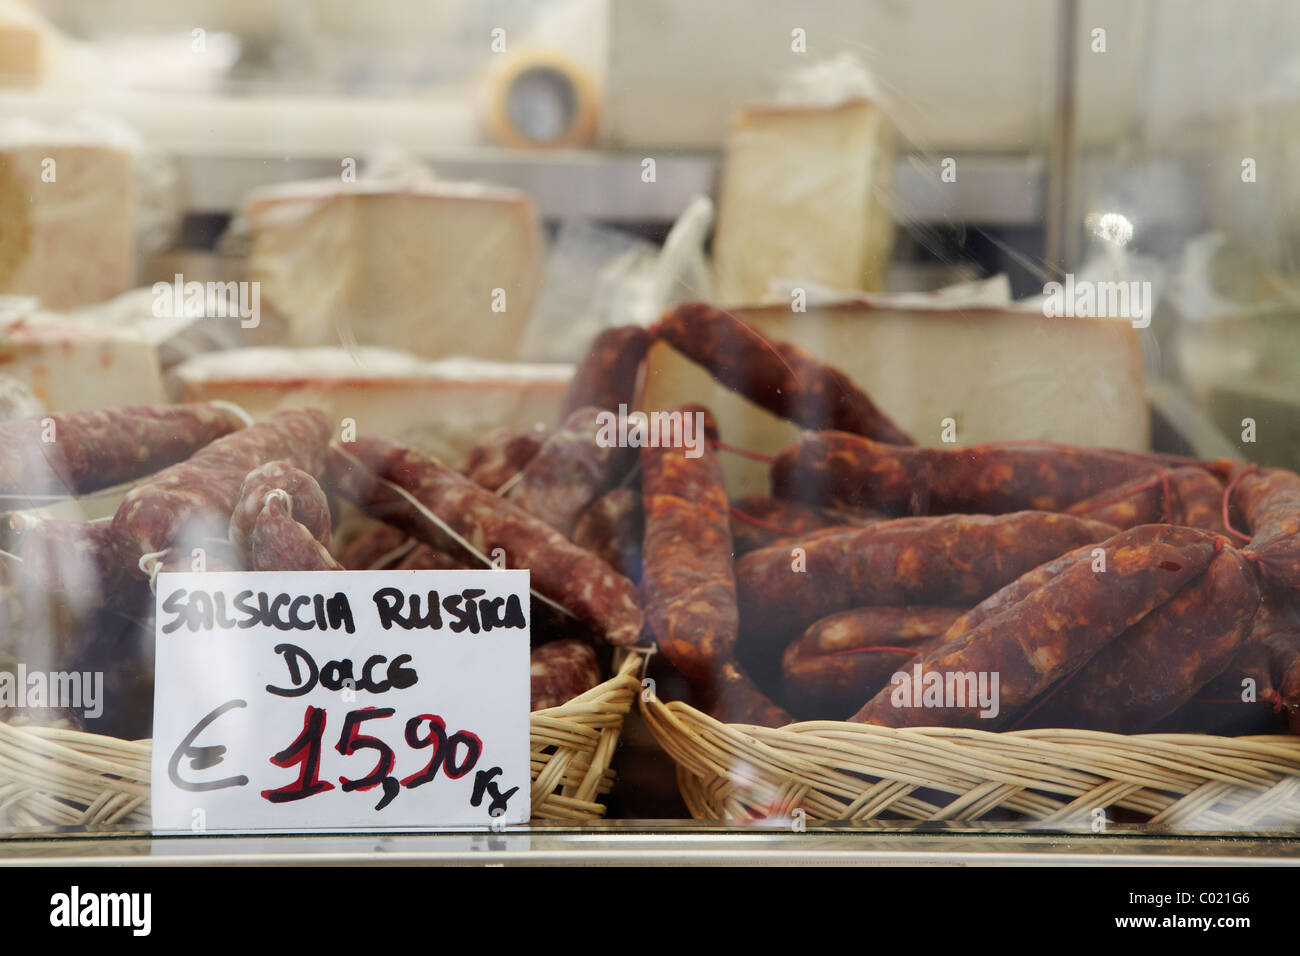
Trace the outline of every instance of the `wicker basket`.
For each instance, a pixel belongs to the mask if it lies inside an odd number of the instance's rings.
[[[110,824],[145,829],[149,827],[150,741],[129,741],[72,730],[0,725],[0,829],[58,826],[96,827]],[[533,712],[530,743],[532,820],[588,821],[603,817],[606,809],[597,799],[610,791],[614,776],[609,766],[622,730],[624,719],[641,687],[636,675],[642,657],[629,653],[613,678],[560,706]]]
[[[896,729],[834,721],[803,722],[778,729],[721,723],[683,703],[665,703],[653,697],[642,700],[642,713],[652,733],[677,764],[679,788],[692,815],[698,819],[738,821],[802,816],[809,821],[996,823],[1019,828],[1098,829],[1098,820],[1132,822],[1182,831],[1300,831],[1300,737],[1283,735],[1234,738],[1194,735],[1123,735],[1073,730],[1001,732],[939,728]]]

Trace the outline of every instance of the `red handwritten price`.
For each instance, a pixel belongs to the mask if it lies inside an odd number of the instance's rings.
[[[448,735],[444,718],[431,714],[420,714],[406,721],[404,736],[406,744],[413,749],[431,748],[432,752],[424,768],[400,781],[391,774],[397,760],[394,750],[380,738],[359,732],[363,722],[390,718],[395,708],[364,707],[347,712],[335,750],[346,757],[363,750],[374,750],[378,755],[375,765],[366,776],[359,778],[338,777],[343,792],[371,790],[377,786],[384,792],[374,809],[379,812],[389,805],[402,789],[413,789],[433,781],[440,769],[448,779],[459,779],[476,767],[482,752],[482,742],[476,734],[464,729]],[[274,804],[300,800],[333,789],[334,785],[319,778],[323,739],[328,717],[323,708],[308,706],[305,711],[303,729],[287,747],[270,758],[271,763],[281,768],[300,767],[297,779],[282,787],[262,791],[261,796]],[[502,794],[493,779],[503,771],[498,766],[486,771],[479,771],[470,801],[472,806],[479,807],[485,794],[491,797],[489,812],[504,808],[518,786]],[[427,725],[428,731],[421,735],[421,725]]]

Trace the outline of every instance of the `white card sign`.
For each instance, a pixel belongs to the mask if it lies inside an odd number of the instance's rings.
[[[158,576],[151,812],[155,830],[213,831],[414,828],[485,826],[526,822],[529,816],[529,572],[485,569],[464,571],[372,571],[267,573],[169,573]]]

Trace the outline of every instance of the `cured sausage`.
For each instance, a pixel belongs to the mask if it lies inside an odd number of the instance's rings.
[[[1245,519],[1252,538],[1243,550],[1254,557],[1276,585],[1289,590],[1300,589],[1300,475],[1283,469],[1243,466],[1233,477],[1233,498]]]
[[[910,446],[914,442],[840,370],[823,363],[793,344],[768,340],[731,314],[703,303],[689,303],[668,312],[657,325],[657,335],[683,355],[705,368],[717,381],[777,415],[809,429],[831,429],[866,436],[885,443]]]
[[[1164,525],[1146,525],[1121,532],[1101,544],[1107,559],[1104,573],[1085,562],[1075,562],[1000,613],[961,633],[949,632],[942,643],[895,677],[850,719],[889,726],[952,726],[996,729],[1012,720],[1024,707],[1202,574],[1216,555],[1216,536],[1194,529]]]
[[[589,405],[571,412],[524,468],[519,479],[504,495],[506,499],[546,522],[568,538],[572,535],[573,527],[582,510],[604,491],[613,486],[631,468],[636,451],[602,439],[602,419],[607,413]]]
[[[382,522],[374,521],[353,536],[344,546],[335,550],[336,559],[348,570],[379,570],[389,567],[412,551],[418,544],[405,532]]]
[[[424,543],[419,543],[393,566],[393,570],[464,570],[470,567],[467,563],[434,548]]]
[[[1152,730],[1159,732],[1191,732],[1230,736],[1274,732],[1278,723],[1285,722],[1280,706],[1279,688],[1289,668],[1300,656],[1300,616],[1274,593],[1265,589],[1247,638],[1227,666],[1199,689],[1191,699]]]
[[[244,427],[243,419],[232,410],[212,404],[200,403],[162,406],[132,405],[45,415],[0,422],[0,495],[87,493],[147,475],[164,466],[183,459],[214,440]]]
[[[1228,534],[1222,518],[1223,485],[1210,471],[1198,467],[1187,466],[1167,470],[1162,468],[1152,475],[1141,477],[1077,503],[1066,509],[1067,513],[1084,515],[1125,529],[1143,524],[1164,522],[1183,525],[1222,534]]]
[[[530,709],[534,711],[556,707],[600,684],[601,675],[596,653],[591,646],[578,639],[566,638],[545,644],[532,650],[530,656],[530,672],[531,682]]]
[[[331,448],[328,480],[341,494],[375,517],[398,527],[427,544],[460,558],[470,557],[453,537],[409,502],[397,489],[403,490],[489,559],[500,548],[507,567],[529,569],[534,590],[561,605],[612,644],[627,645],[639,640],[643,620],[633,584],[594,555],[570,542],[555,529],[509,502],[490,493],[428,455],[384,439],[361,436],[354,442]]]
[[[1070,727],[1118,733],[1142,733],[1191,699],[1201,687],[1227,666],[1249,634],[1260,599],[1256,578],[1238,550],[1226,547],[1203,574],[1099,651],[1078,672],[1047,693],[1045,701],[1021,727]]]
[[[229,522],[228,537],[232,544],[242,552],[247,553],[249,536],[262,511],[267,495],[276,490],[284,491],[291,498],[291,509],[294,520],[305,527],[316,541],[328,549],[331,541],[331,518],[328,501],[315,478],[284,461],[273,461],[252,470],[246,477],[241,487],[238,500]]]
[[[800,632],[829,613],[865,605],[972,605],[1039,565],[1085,544],[1101,542],[1114,535],[1116,528],[1086,518],[1042,512],[1020,512],[1004,515],[957,515],[896,519],[866,527],[823,533],[774,545],[746,555],[735,565],[738,593],[744,617],[746,641],[761,641],[776,655]]]
[[[273,490],[266,495],[263,506],[248,534],[247,549],[250,569],[256,571],[313,571],[344,570],[313,533],[293,516],[293,499],[284,490]]]
[[[634,404],[638,374],[652,341],[651,333],[638,326],[629,325],[608,329],[597,335],[575,370],[562,405],[562,415],[566,417],[577,409],[592,406],[617,413],[620,405],[630,407]]]
[[[229,542],[214,540],[205,542],[202,546],[186,550],[173,549],[161,556],[157,568],[159,573],[177,572],[181,573],[222,572],[245,571],[250,569],[244,553],[235,549]]]
[[[820,719],[844,719],[860,706],[863,699],[883,686],[891,674],[912,660],[926,643],[942,636],[963,613],[962,609],[915,606],[911,607],[864,607],[836,613],[813,624],[785,650],[782,661],[783,701],[794,713]]]
[[[574,543],[590,551],[632,581],[639,581],[642,573],[642,540],[644,533],[644,523],[640,493],[630,488],[616,488],[599,497],[585,509],[576,522],[572,536]]]
[[[1171,483],[1175,523],[1226,536],[1228,530],[1222,517],[1225,485],[1206,469],[1193,467],[1171,469],[1168,474]]]
[[[844,507],[838,508],[817,508],[795,501],[760,495],[750,495],[735,501],[731,509],[731,527],[737,555],[747,553],[786,537],[797,537],[823,528],[835,526],[865,526],[886,518],[881,513],[865,509]]]
[[[17,533],[16,554],[21,559],[16,574],[25,591],[57,591],[74,596],[79,605],[88,607],[102,605],[124,581],[124,566],[118,553],[109,518],[88,521],[32,518],[13,514],[8,521]]]
[[[503,426],[490,431],[469,452],[462,470],[469,479],[494,493],[524,468],[540,450],[547,436],[545,429],[522,430]]]
[[[269,419],[214,441],[184,461],[165,469],[128,491],[114,516],[112,528],[128,566],[135,566],[142,556],[210,537],[224,538],[244,480],[250,472],[268,461],[281,460],[309,474],[320,474],[328,444],[330,424],[324,412],[317,409],[276,411]]]
[[[810,432],[779,455],[772,469],[773,494],[818,505],[842,504],[879,509],[890,514],[1004,513],[1021,510],[1064,511],[1069,506],[1138,477],[1150,477],[1165,465],[1161,459],[1142,453],[1079,447],[1047,442],[1003,442],[954,449],[898,447],[843,432]]]
[[[721,467],[712,448],[706,445],[698,458],[690,458],[682,447],[645,447],[641,449],[642,497],[645,520],[643,587],[646,598],[647,623],[667,659],[692,687],[705,709],[721,720],[778,726],[789,721],[789,716],[758,690],[733,657],[739,623],[727,499]],[[687,406],[681,413],[692,414],[698,410]]]

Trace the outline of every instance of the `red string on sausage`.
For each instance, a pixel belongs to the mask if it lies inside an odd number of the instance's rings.
[[[882,645],[860,648],[854,648],[828,652],[825,656],[838,656],[876,652],[894,652],[905,653],[909,655],[914,656],[920,653],[919,648],[910,648],[898,646]]]
[[[1163,515],[1167,524],[1172,519],[1172,496],[1168,472],[1160,468],[1149,480],[1114,495],[1094,501],[1088,508],[1077,510],[1071,509],[1071,513],[1088,513],[1115,503],[1129,496],[1155,487],[1158,482],[1162,486],[1163,498]]]
[[[1231,493],[1242,478],[1254,471],[1258,470],[1258,464],[1251,463],[1243,469],[1229,482],[1224,491],[1222,502],[1222,509],[1221,516],[1224,527],[1233,535],[1245,541],[1251,541],[1251,536],[1235,530],[1229,522],[1229,506]]]
[[[1266,704],[1272,705],[1274,714],[1282,712],[1283,706],[1280,691],[1274,690],[1271,694],[1253,701],[1243,701],[1238,698],[1217,699],[1213,698],[1194,698],[1195,702],[1204,703],[1239,704],[1243,703]]]
[[[744,522],[763,529],[777,533],[783,537],[797,537],[797,532],[780,527],[760,519],[732,506],[729,510],[731,515]]]
[[[720,439],[710,439],[711,445],[716,449],[730,452],[737,455],[768,464],[775,462],[777,456],[762,453],[749,450],[728,444]]]
[[[1039,709],[1066,684],[1078,674],[1089,661],[1085,660],[1072,671],[1060,680],[1037,700],[1029,709],[1025,711],[1008,727],[1008,731],[1014,730],[1022,724]]]

